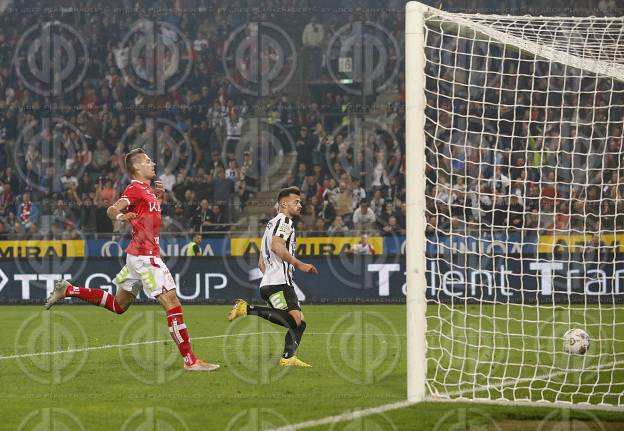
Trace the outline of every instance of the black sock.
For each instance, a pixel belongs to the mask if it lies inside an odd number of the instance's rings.
[[[306,327],[306,322],[302,320],[300,325],[294,329],[290,328],[289,329],[285,336],[285,344],[283,356],[285,358],[289,358],[295,355],[297,350],[299,346],[304,332]]]
[[[263,318],[275,324],[288,328],[292,328],[296,327],[296,322],[293,317],[289,314],[287,310],[281,310],[268,307],[256,306],[248,304],[247,309],[247,315],[255,315],[259,317]]]

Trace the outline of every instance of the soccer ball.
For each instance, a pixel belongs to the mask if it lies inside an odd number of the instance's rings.
[[[563,337],[563,351],[569,354],[574,354],[583,355],[588,351],[590,343],[590,339],[588,334],[584,330],[576,328],[567,330]]]

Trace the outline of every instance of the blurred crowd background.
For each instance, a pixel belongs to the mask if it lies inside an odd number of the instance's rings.
[[[111,234],[117,227],[104,214],[130,181],[123,171],[123,153],[141,145],[157,163],[157,174],[169,193],[163,209],[164,231],[221,235],[225,232],[255,232],[272,213],[275,185],[301,187],[305,206],[296,228],[303,235],[347,235],[355,231],[383,235],[405,235],[405,148],[404,1],[305,1],[301,0],[134,2],[114,0],[108,1],[7,1],[0,17],[0,238],[73,238]],[[490,47],[488,62],[478,55],[468,85],[442,89],[460,60],[469,62],[476,46],[433,26],[428,36],[427,179],[428,230],[442,233],[475,229],[541,231],[574,229],[592,231],[624,228],[621,209],[624,189],[620,187],[622,128],[622,84],[568,70],[566,79],[543,62],[520,58],[514,53]],[[49,95],[37,81],[36,51],[20,49],[32,29],[44,33],[49,23],[69,25],[89,53],[75,58],[74,70],[85,70],[76,87]],[[361,23],[374,23],[387,38],[384,62],[374,81],[385,84],[368,92],[341,73],[339,45],[361,29]],[[546,8],[537,1],[457,1],[425,3],[450,11],[556,15],[622,15],[620,1],[578,2],[551,1]],[[169,78],[181,84],[161,92],[133,81],[132,75],[149,75],[149,65],[136,55],[136,29],[149,30],[153,22],[163,23],[169,43],[182,47],[174,60],[165,52],[165,62],[179,65]],[[294,76],[276,75],[275,80],[292,81],[276,92],[245,88],[245,80],[254,74],[254,63],[267,75],[280,63],[292,68]],[[260,26],[274,23],[292,42],[292,50],[254,50]],[[228,65],[228,47],[242,28],[242,40],[251,41],[248,61],[234,71]],[[60,64],[68,63],[62,52],[53,52]]]

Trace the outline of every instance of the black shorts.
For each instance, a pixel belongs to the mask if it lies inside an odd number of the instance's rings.
[[[289,311],[294,310],[301,310],[298,298],[293,287],[286,284],[280,285],[270,285],[262,286],[260,289],[261,296],[272,308],[285,310]]]

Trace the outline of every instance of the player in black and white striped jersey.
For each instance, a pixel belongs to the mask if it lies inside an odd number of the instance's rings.
[[[287,328],[284,351],[279,363],[282,366],[289,366],[310,367],[306,363],[298,359],[295,355],[306,327],[306,325],[293,284],[293,276],[294,268],[306,273],[319,273],[313,265],[304,263],[295,257],[296,244],[293,218],[299,216],[302,209],[300,191],[296,186],[280,190],[278,197],[278,215],[268,222],[262,240],[259,267],[264,274],[260,285],[261,296],[271,307],[254,306],[241,299],[237,300],[228,316],[229,321],[245,315],[255,315]]]

